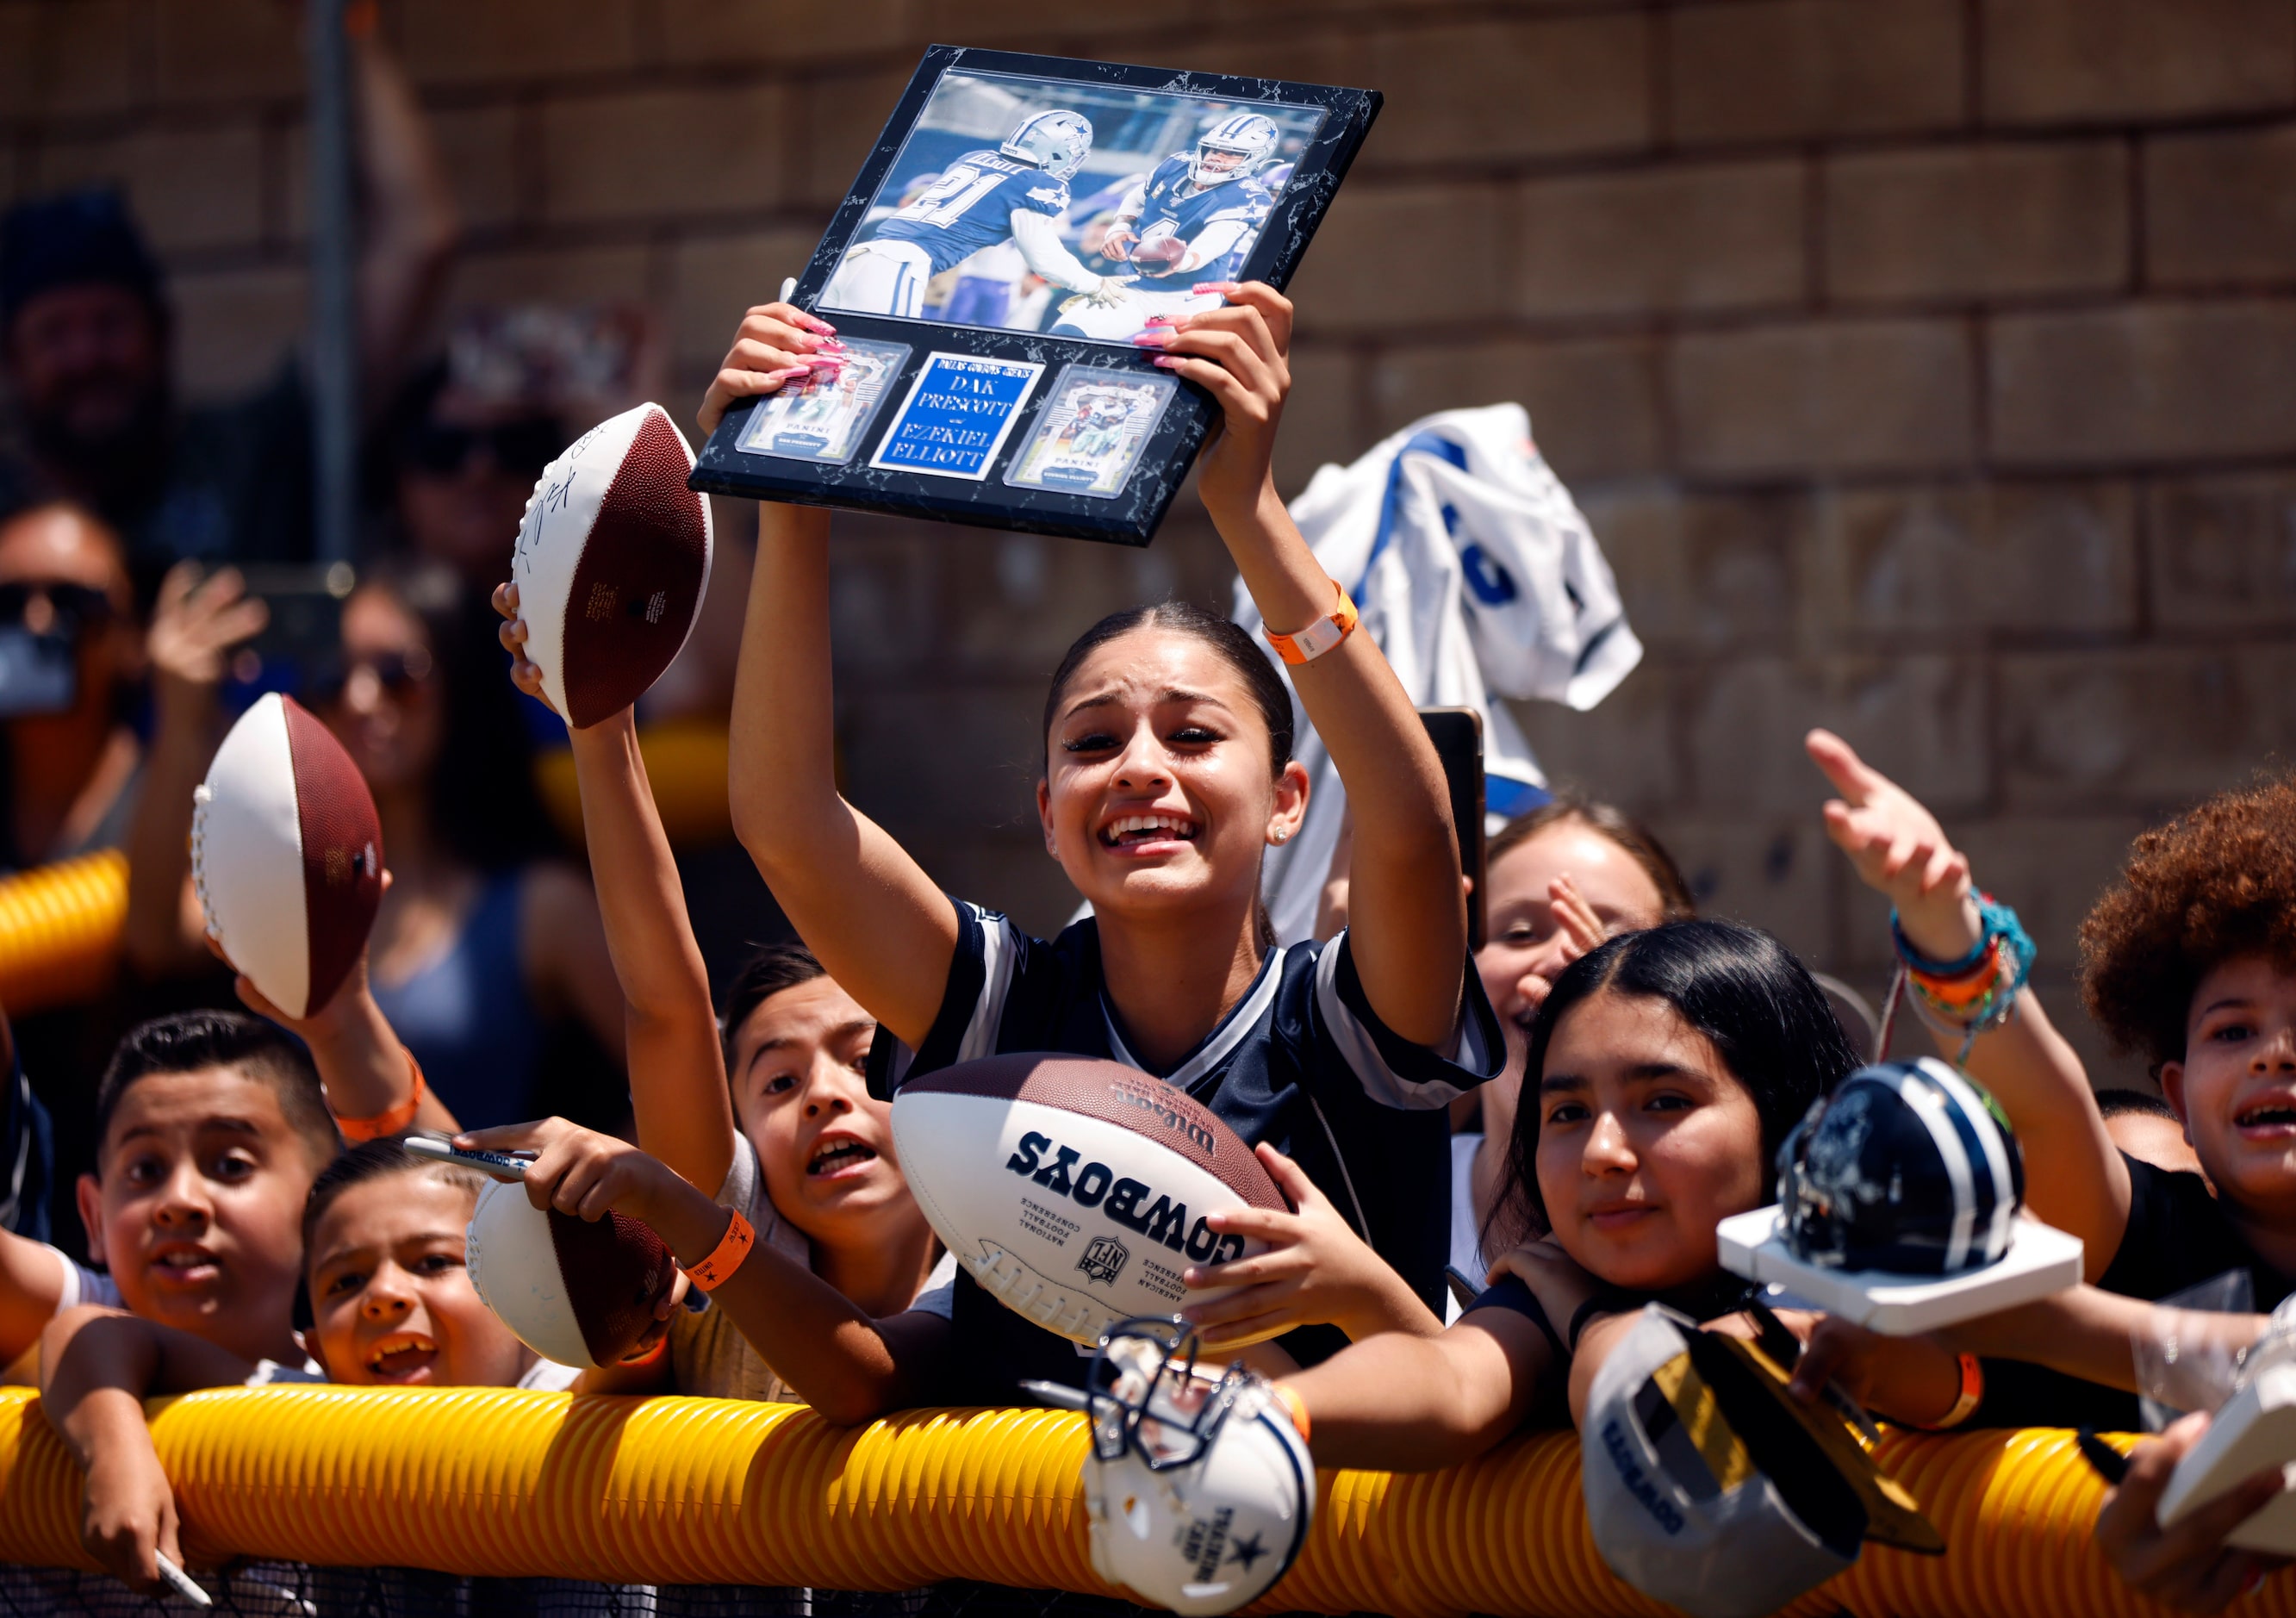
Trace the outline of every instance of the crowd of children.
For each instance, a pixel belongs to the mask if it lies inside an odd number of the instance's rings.
[[[690,1275],[626,1363],[584,1373],[536,1359],[486,1310],[463,1269],[476,1179],[397,1145],[408,1129],[456,1131],[358,974],[313,1018],[202,1012],[159,1020],[128,1037],[101,1080],[101,1148],[78,1194],[98,1271],[42,1243],[0,1233],[0,1353],[38,1377],[47,1419],[87,1467],[84,1539],[106,1568],[149,1590],[179,1552],[173,1501],[143,1418],[147,1392],[308,1378],[386,1385],[462,1384],[803,1400],[845,1424],[910,1405],[1020,1402],[1025,1380],[1077,1381],[1076,1350],[996,1302],[942,1251],[901,1179],[888,1099],[911,1077],[998,1052],[1054,1050],[1125,1062],[1186,1091],[1253,1145],[1296,1211],[1215,1215],[1266,1251],[1185,1276],[1191,1288],[1236,1287],[1187,1316],[1280,1386],[1321,1464],[1423,1470],[1470,1458],[1527,1425],[1570,1425],[1648,1302],[1745,1334],[1747,1286],[1719,1265],[1716,1223],[1774,1200],[1779,1146],[1812,1104],[1870,1057],[1791,951],[1759,929],[1706,918],[1657,839],[1604,803],[1562,795],[1491,841],[1486,870],[1487,942],[1472,954],[1443,770],[1404,692],[1275,497],[1268,462],[1287,392],[1291,305],[1257,283],[1141,340],[1223,408],[1198,486],[1289,674],[1228,620],[1171,602],[1111,614],[1077,640],[1049,684],[1035,803],[1045,844],[1091,911],[1050,940],[939,886],[835,785],[826,513],[766,505],[736,693],[730,788],[735,828],[804,943],[762,952],[715,1007],[627,711],[571,735],[591,862],[622,1003],[635,1141],[549,1120],[463,1135],[463,1146],[535,1153],[526,1194],[586,1219],[613,1210],[652,1225]],[[2133,1326],[2153,1302],[2230,1269],[2246,1272],[2259,1312],[2296,1286],[2296,782],[2224,793],[2141,839],[2081,932],[2083,1009],[2152,1065],[2164,1097],[2100,1097],[2030,985],[2030,943],[1919,801],[1821,731],[1808,752],[1835,792],[1823,822],[1859,876],[1894,905],[1893,941],[1936,1047],[1989,1088],[2022,1142],[2030,1209],[2085,1244],[2084,1286],[1930,1337],[1886,1338],[1808,1314],[1795,1391],[1814,1400],[1830,1380],[1901,1424],[2135,1425]],[[2200,1608],[2230,1600],[2264,1565],[2221,1537],[2279,1482],[2277,1473],[2163,1532],[2152,1507],[2195,1424],[2143,1445],[2097,1532],[2126,1575],[2152,1595]],[[1262,856],[1298,830],[1308,778],[1292,757],[1295,695],[1349,786],[1353,851],[1321,940],[1278,946],[1259,900]],[[734,401],[841,363],[832,327],[783,303],[750,310],[700,413],[703,434]],[[496,594],[515,684],[539,696],[512,587]]]

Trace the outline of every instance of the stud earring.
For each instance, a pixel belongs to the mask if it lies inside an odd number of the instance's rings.
[[[1279,845],[1284,842],[1288,837],[1288,830],[1278,826],[1272,834],[1273,842]]]

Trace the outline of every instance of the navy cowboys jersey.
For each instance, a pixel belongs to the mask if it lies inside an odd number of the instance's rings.
[[[1237,279],[1273,207],[1274,196],[1258,178],[1244,175],[1195,192],[1190,178],[1191,153],[1170,156],[1157,167],[1144,187],[1143,209],[1131,229],[1142,236],[1160,223],[1168,222],[1174,237],[1190,243],[1214,223],[1241,221],[1245,226],[1234,249],[1193,269],[1168,275],[1146,275],[1139,284],[1144,289],[1159,290]]]
[[[1336,940],[1272,951],[1247,995],[1193,1052],[1161,1078],[1210,1108],[1250,1145],[1266,1140],[1293,1158],[1354,1228],[1440,1317],[1449,1235],[1449,1101],[1499,1073],[1506,1059],[1505,1039],[1471,963],[1463,960],[1464,1025],[1456,1061],[1405,1040],[1381,1023],[1365,998],[1344,932]],[[1045,1050],[1101,1057],[1140,1067],[1103,991],[1096,923],[1086,918],[1049,941],[1029,937],[1002,915],[958,901],[959,937],[941,1009],[922,1047],[913,1053],[881,1028],[869,1064],[872,1093],[891,1096],[907,1078],[994,1054]],[[1017,1379],[1035,1377],[1076,1385],[1086,1364],[1072,1344],[1007,1308],[960,1271],[955,1294],[955,1361],[936,1397],[953,1403],[1011,1403]],[[1301,1364],[1317,1362],[1345,1343],[1336,1328],[1311,1326],[1279,1339]]]
[[[1013,160],[991,149],[971,151],[947,169],[931,187],[879,223],[868,239],[913,242],[931,255],[931,273],[936,275],[984,249],[1012,238],[1012,213],[1023,209],[1043,213],[1058,222],[1070,205],[1069,184],[1028,163]]]

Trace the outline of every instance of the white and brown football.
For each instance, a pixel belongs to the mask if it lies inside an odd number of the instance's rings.
[[[378,817],[371,793],[356,764],[319,719],[290,698],[269,693],[252,705],[226,735],[194,797],[192,842],[194,883],[209,935],[263,996],[291,1017],[305,1017],[324,1006],[341,986],[365,947],[382,893],[382,850]]]
[[[1288,1203],[1251,1150],[1230,1127],[1185,1094],[1143,1072],[1109,1060],[1026,1052],[964,1063],[908,1080],[897,1093],[891,1113],[896,1147],[908,1186],[938,1236],[985,1289],[1020,1313],[1076,1343],[1095,1343],[1110,1325],[1133,1316],[1166,1316],[1222,1294],[1216,1288],[1190,1292],[1180,1278],[1188,1265],[1226,1261],[1261,1250],[1261,1244],[1211,1230],[1207,1215],[1250,1207],[1285,1211]]]
[[[578,1367],[611,1367],[634,1348],[654,1320],[658,1302],[675,1283],[675,1260],[655,1233],[641,1221],[611,1212],[595,1221],[532,1206],[522,1184],[491,1180],[481,1189],[465,1236],[468,1277],[485,1302],[522,1343],[544,1358]]]
[[[521,615],[528,627],[527,656],[538,667],[549,702],[571,727],[586,727],[630,705],[653,684],[682,648],[693,627],[708,580],[713,548],[708,499],[685,486],[695,458],[665,409],[650,402],[592,427],[546,467],[528,502],[512,562]]]

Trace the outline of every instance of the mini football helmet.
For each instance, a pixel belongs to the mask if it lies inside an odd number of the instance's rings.
[[[1004,156],[1035,165],[1054,178],[1066,179],[1075,173],[1093,146],[1094,127],[1083,114],[1067,109],[1041,111],[1024,119],[999,148]]]
[[[1232,113],[1219,119],[1201,135],[1191,161],[1190,177],[1195,185],[1205,186],[1253,173],[1273,155],[1278,140],[1277,127],[1268,117],[1255,113]],[[1215,162],[1215,155],[1225,156],[1226,161]]]
[[[1196,1332],[1183,1320],[1149,1318],[1121,1321],[1103,1335],[1091,1367],[1086,1405],[1093,1424],[1093,1452],[1086,1464],[1086,1497],[1092,1565],[1102,1578],[1128,1588],[1148,1604],[1184,1615],[1227,1614],[1260,1597],[1287,1573],[1308,1535],[1316,1498],[1315,1469],[1306,1445],[1267,1381],[1238,1363],[1216,1378],[1195,1369]]]
[[[1804,1261],[1829,1269],[1932,1276],[1956,1275],[1995,1262],[2007,1252],[2023,1188],[2021,1156],[2012,1129],[1985,1094],[1966,1077],[1934,1056],[1860,1068],[1813,1105],[1779,1149],[1779,1192],[1790,1251]]]

